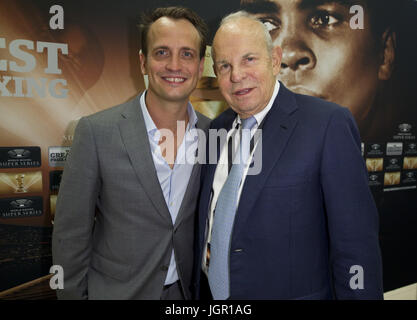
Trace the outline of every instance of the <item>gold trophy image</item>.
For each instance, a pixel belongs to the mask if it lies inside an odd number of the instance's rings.
[[[25,175],[23,174],[18,174],[15,177],[16,182],[17,180],[17,186],[15,188],[15,193],[26,193],[27,191],[27,190],[24,185],[24,181]]]
[[[18,172],[0,173],[0,195],[14,194],[33,193],[38,193],[42,192],[42,174],[40,170],[35,172]]]
[[[407,170],[413,169],[417,169],[417,157],[404,157],[404,162],[403,169],[409,169]]]
[[[373,172],[382,171],[383,169],[383,158],[369,158],[367,159],[366,160],[366,165],[367,169],[369,172]]]
[[[384,178],[384,185],[396,185],[400,184],[400,172],[389,172],[391,173],[386,172]]]

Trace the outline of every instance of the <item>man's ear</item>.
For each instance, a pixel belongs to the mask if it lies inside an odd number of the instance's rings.
[[[272,58],[272,62],[273,72],[274,76],[277,76],[279,73],[281,67],[282,55],[282,48],[279,46],[275,46],[272,48],[272,52],[271,56]]]
[[[382,37],[383,44],[382,53],[383,55],[381,64],[379,68],[378,75],[379,80],[386,80],[390,79],[394,66],[395,57],[396,37],[395,33],[388,29],[384,33]]]
[[[140,66],[142,74],[145,75],[147,74],[146,67],[146,58],[141,49],[139,52],[139,54]]]

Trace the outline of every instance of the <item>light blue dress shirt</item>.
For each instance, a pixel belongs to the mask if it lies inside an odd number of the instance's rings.
[[[197,116],[191,104],[189,102],[187,108],[189,120],[184,138],[178,149],[174,165],[172,170],[162,155],[159,145],[161,134],[151,117],[148,111],[145,100],[146,91],[140,96],[140,104],[144,119],[148,135],[152,155],[158,178],[164,197],[172,219],[172,224],[174,225],[185,193],[187,188],[196,157],[196,152],[198,144],[198,135],[196,131]],[[166,279],[165,280],[165,285],[173,283],[179,279],[176,267],[174,248],[173,249]]]

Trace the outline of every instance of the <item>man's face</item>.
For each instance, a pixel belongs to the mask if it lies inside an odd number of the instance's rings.
[[[267,105],[272,95],[280,65],[280,48],[276,48],[271,57],[268,51],[261,26],[257,22],[247,18],[243,18],[236,21],[231,22],[221,27],[217,32],[213,42],[213,46],[215,54],[214,59],[214,68],[218,81],[221,92],[232,109],[238,113],[241,117],[246,118],[259,112]]]
[[[200,41],[200,37],[198,32],[190,22],[184,19],[175,20],[166,17],[162,17],[153,23],[150,28],[148,34],[148,52],[146,58],[141,52],[140,59],[142,73],[148,75],[149,84],[148,97],[161,103],[166,102],[177,102],[186,103],[191,93],[195,88],[203,70],[204,64],[204,59],[200,59],[199,53]]]
[[[344,106],[348,107],[358,121],[362,120],[368,112],[374,100],[378,84],[378,71],[381,58],[376,49],[375,41],[370,29],[369,17],[362,1],[288,0],[259,1],[255,0],[254,5],[256,15],[269,29],[275,45],[281,46],[283,51],[282,65],[279,79],[292,90],[299,93],[317,96]],[[350,5],[361,4],[364,9],[364,29],[350,29],[350,20],[353,15],[349,13]],[[269,9],[262,10],[262,2],[269,2]]]

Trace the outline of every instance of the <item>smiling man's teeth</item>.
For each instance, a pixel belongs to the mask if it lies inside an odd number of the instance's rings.
[[[183,82],[186,80],[183,78],[165,78],[167,81],[172,82],[178,83]]]
[[[243,90],[238,91],[234,94],[240,95],[248,93],[250,90],[251,89],[245,89]]]

